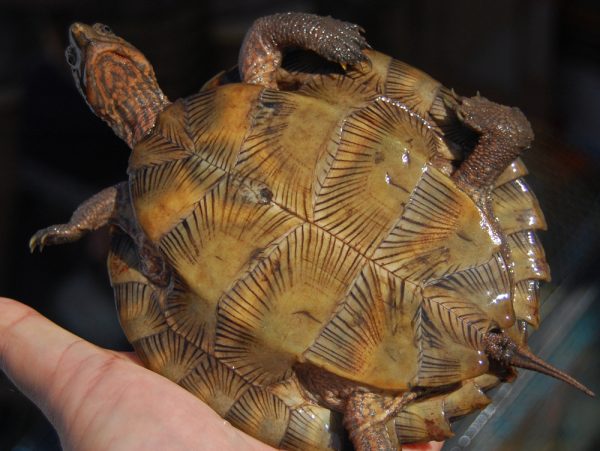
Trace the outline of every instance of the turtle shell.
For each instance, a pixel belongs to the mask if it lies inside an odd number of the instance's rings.
[[[159,249],[171,271],[172,283],[166,288],[156,287],[144,277],[133,242],[116,231],[108,264],[123,330],[146,365],[196,394],[232,424],[271,445],[287,449],[340,448],[341,421],[333,406],[322,402],[298,381],[298,369],[305,367],[378,392],[400,393],[421,388],[434,388],[437,395],[413,401],[386,425],[399,444],[451,436],[449,420],[481,407],[490,401],[482,392],[500,381],[489,369],[481,340],[491,329],[503,329],[522,344],[526,339],[524,324],[538,326],[538,284],[550,274],[535,230],[546,226],[537,201],[523,179],[527,168],[517,159],[498,180],[492,194],[493,218],[455,185],[449,174],[472,148],[475,139],[447,105],[457,101],[454,94],[426,74],[386,55],[366,50],[370,65],[346,72],[317,74],[285,91],[215,79],[195,95],[175,102],[159,115],[155,129],[134,147],[129,166],[130,189],[136,217],[145,234]],[[289,69],[293,75],[308,70],[300,64]]]

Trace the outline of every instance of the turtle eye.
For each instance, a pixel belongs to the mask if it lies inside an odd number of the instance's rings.
[[[95,30],[101,34],[108,35],[113,34],[112,29],[108,26],[104,24],[95,24],[94,26]]]

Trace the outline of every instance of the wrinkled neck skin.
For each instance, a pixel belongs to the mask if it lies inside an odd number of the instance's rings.
[[[158,114],[170,103],[159,88],[153,71],[135,64],[131,59],[116,52],[103,52],[95,57],[93,61],[86,66],[86,83],[82,93],[95,114],[108,123],[116,134],[126,142],[131,148],[153,128]]]

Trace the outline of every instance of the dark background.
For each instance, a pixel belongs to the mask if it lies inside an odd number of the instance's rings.
[[[520,106],[535,126],[536,144],[525,158],[532,175],[527,179],[534,188],[547,215],[549,231],[541,234],[553,272],[553,281],[544,288],[544,323],[532,342],[533,349],[599,392],[600,298],[598,275],[600,215],[600,9],[598,0],[554,1],[549,0],[447,1],[270,1],[147,1],[5,0],[0,3],[0,293],[28,303],[64,327],[103,347],[129,349],[117,323],[105,266],[107,238],[101,231],[73,245],[47,249],[43,254],[30,255],[27,248],[28,237],[40,227],[66,221],[77,204],[100,189],[124,179],[129,149],[88,109],[76,90],[63,56],[70,22],[104,22],[143,51],[153,63],[162,89],[171,100],[194,92],[216,72],[234,65],[243,35],[254,19],[262,15],[291,10],[325,14],[363,25],[372,46],[422,69],[463,95],[472,95],[477,91],[501,103]],[[457,436],[445,449],[600,449],[600,402],[588,399],[571,389],[543,378],[526,376],[496,392],[494,406],[457,424]],[[59,447],[55,434],[40,413],[0,373],[0,450],[53,450]]]

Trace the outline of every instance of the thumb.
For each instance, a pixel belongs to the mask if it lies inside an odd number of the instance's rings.
[[[0,368],[26,396],[33,400],[51,420],[55,405],[52,405],[58,394],[64,387],[73,366],[86,359],[101,355],[108,360],[115,357],[112,353],[104,351],[56,325],[28,306],[10,299],[0,298]]]

